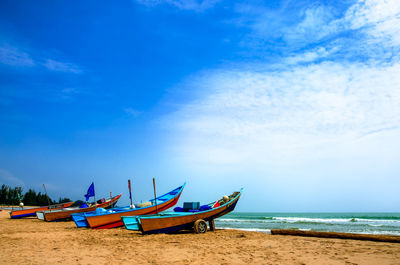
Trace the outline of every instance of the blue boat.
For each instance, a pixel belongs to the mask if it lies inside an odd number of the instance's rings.
[[[121,217],[126,229],[136,231],[140,231],[145,234],[162,233],[169,233],[187,229],[192,229],[197,233],[205,233],[207,230],[207,221],[209,222],[210,230],[215,231],[214,219],[222,216],[234,210],[235,207],[242,193],[243,188],[239,192],[235,192],[229,196],[224,196],[221,200],[204,205],[198,209],[186,210],[183,208],[175,208],[178,212],[165,213],[143,216],[125,216]]]
[[[118,207],[107,210],[101,209],[97,209],[96,212],[72,214],[72,218],[77,226],[78,227],[88,227],[96,229],[105,229],[118,227],[123,225],[121,218],[121,216],[127,216],[144,215],[156,213],[161,212],[172,207],[177,203],[182,192],[186,184],[185,182],[183,185],[165,194],[141,204],[135,204],[134,207],[129,206],[123,207]]]

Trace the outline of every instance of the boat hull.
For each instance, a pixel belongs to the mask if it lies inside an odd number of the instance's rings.
[[[96,229],[106,229],[120,227],[124,225],[121,219],[122,216],[131,216],[144,215],[156,213],[156,206],[140,209],[119,213],[110,214],[102,216],[94,217],[86,217],[87,221],[90,227]],[[157,213],[168,209],[175,206],[179,199],[179,195],[178,197],[162,204],[157,206]]]
[[[84,214],[84,213],[80,214],[73,214],[71,215],[72,219],[75,223],[78,228],[87,227],[88,227],[88,222],[87,224],[86,218]]]
[[[70,206],[74,203],[73,202],[69,202],[67,203],[60,204],[49,206],[48,206],[33,208],[19,210],[15,210],[10,212],[10,217],[11,219],[15,219],[33,216],[36,216],[36,212],[41,211],[45,211],[51,209],[55,209],[53,210],[65,208]]]
[[[106,203],[99,204],[95,207],[79,208],[69,209],[65,209],[53,211],[47,211],[43,212],[44,216],[44,220],[47,221],[67,220],[71,219],[71,214],[77,213],[81,213],[94,211],[98,208],[106,208],[111,207],[116,204],[119,199],[121,196],[121,194],[117,196],[108,201],[104,202]]]
[[[184,185],[174,190],[178,190],[176,194],[173,198],[157,205],[157,209],[155,205],[147,207],[141,208],[137,208],[130,210],[107,214],[93,215],[94,216],[89,215],[85,217],[89,227],[95,229],[106,229],[120,227],[124,225],[121,218],[123,216],[133,216],[153,214],[157,212],[161,212],[170,208],[174,206],[178,201],[183,190]],[[84,224],[81,220],[80,225]]]
[[[193,226],[195,221],[201,219],[207,221],[211,221],[232,211],[233,211],[240,197],[241,193],[240,194],[227,203],[223,205],[213,209],[205,211],[194,213],[170,214],[163,214],[151,216],[126,217],[122,217],[123,222],[125,226],[128,230],[139,230],[146,234],[159,233],[169,233],[174,232],[185,229],[191,229]]]

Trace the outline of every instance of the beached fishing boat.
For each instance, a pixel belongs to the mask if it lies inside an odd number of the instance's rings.
[[[207,221],[209,222],[210,228],[213,232],[215,230],[214,219],[222,216],[234,210],[235,207],[242,193],[242,188],[239,192],[235,192],[229,196],[224,196],[221,200],[202,206],[197,209],[190,209],[189,207],[185,207],[186,202],[183,208],[177,207],[173,210],[179,210],[175,212],[144,216],[125,216],[121,217],[126,229],[130,230],[139,231],[146,234],[157,233],[168,233],[186,229],[193,229],[197,233],[205,233],[207,230]]]
[[[97,200],[97,205],[92,204],[88,207],[84,208],[74,207],[70,207],[57,210],[54,210],[40,211],[36,213],[38,218],[38,219],[48,221],[66,220],[71,219],[71,214],[76,213],[89,212],[94,211],[98,208],[109,208],[114,206],[123,194],[118,195],[108,199],[102,199],[98,201]]]
[[[10,218],[13,219],[21,218],[25,217],[36,216],[36,212],[40,211],[53,210],[62,209],[68,207],[69,207],[75,202],[66,202],[68,203],[64,203],[47,206],[33,208],[29,208],[18,210],[16,210],[10,211]]]
[[[73,214],[72,217],[78,227],[88,227],[96,229],[105,229],[119,227],[124,225],[121,219],[122,216],[131,216],[152,214],[157,212],[161,212],[172,207],[177,203],[182,192],[186,184],[183,185],[165,194],[160,196],[155,199],[152,199],[144,203],[135,204],[134,208],[131,206],[123,207],[119,207],[108,210],[100,210],[100,209],[95,212],[91,213]]]

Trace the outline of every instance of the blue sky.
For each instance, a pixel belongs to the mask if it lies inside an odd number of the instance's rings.
[[[82,199],[90,183],[94,180],[98,196],[114,192],[127,194],[127,178],[133,181],[134,200],[148,200],[152,195],[152,178],[156,177],[159,194],[188,182],[181,200],[209,202],[243,186],[246,190],[237,208],[241,211],[400,211],[400,70],[400,5],[398,1],[294,1],[152,0],[124,1],[0,1],[0,182],[13,186],[18,185],[40,191],[44,182],[51,197],[66,197]],[[128,203],[128,196],[124,196],[121,204]]]

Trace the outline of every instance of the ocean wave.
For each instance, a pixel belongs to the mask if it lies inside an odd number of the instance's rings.
[[[356,230],[350,230],[348,231],[340,231],[343,232],[348,233],[363,234],[382,235],[391,235],[400,236],[400,231],[382,230],[383,231],[371,230],[366,230],[362,231]],[[222,227],[221,229],[239,230],[242,231],[261,232],[270,234],[271,233],[271,229],[256,228],[246,228],[228,227]],[[296,228],[297,230],[304,231],[313,231],[313,229],[305,228]],[[326,230],[326,232],[339,232],[337,231],[332,231]]]
[[[368,226],[375,227],[381,227],[385,225],[381,224],[367,224]]]
[[[258,232],[269,233],[269,234],[271,233],[271,229],[267,229],[255,228],[242,228],[226,227],[221,228],[224,229],[231,229],[236,230],[247,231]]]
[[[359,226],[366,225],[370,226],[379,227],[383,226],[388,227],[400,228],[400,220],[386,220],[382,219],[378,220],[370,219],[348,218],[322,218],[300,217],[272,217],[268,219],[253,219],[231,218],[221,218],[217,221],[226,224],[233,223],[239,223],[244,225],[247,224],[251,227],[251,224],[288,224],[311,225],[325,225],[329,226],[338,225],[353,225]]]
[[[278,220],[283,222],[292,223],[300,223],[298,222],[305,223],[349,223],[347,222],[355,223],[359,222],[366,223],[382,223],[399,224],[400,226],[400,220],[388,219],[374,219],[352,218],[321,218],[301,217],[273,217],[272,221],[273,220]]]
[[[273,220],[276,220],[289,223],[296,223],[300,222],[305,223],[336,223],[351,222],[353,218],[348,218],[344,219],[340,218],[317,218],[299,217],[274,217]]]
[[[226,222],[255,223],[320,223],[341,222],[349,222],[352,220],[350,219],[332,219],[314,218],[310,218],[290,217],[270,217],[272,218],[258,219],[253,219],[231,218],[221,218],[217,220],[219,221]]]
[[[366,215],[364,216],[353,216],[358,219],[377,220],[400,220],[400,217],[398,216],[378,216]]]
[[[353,218],[358,222],[376,222],[391,223],[395,223],[400,224],[400,220],[396,219],[375,219]]]
[[[400,231],[383,230],[379,231],[380,230],[368,230],[366,231],[349,231],[349,233],[366,234],[383,235],[393,235],[400,236]]]
[[[242,219],[226,218],[220,218],[215,221],[223,222],[227,222],[242,223],[270,223],[271,221],[264,220],[260,219],[259,220],[253,219]]]

